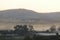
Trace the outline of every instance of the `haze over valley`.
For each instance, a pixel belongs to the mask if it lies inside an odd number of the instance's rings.
[[[44,13],[39,13],[31,10],[25,9],[12,9],[8,10],[0,11],[0,29],[13,29],[14,25],[21,24],[30,24],[35,26],[35,29],[37,26],[38,31],[40,28],[45,28],[46,26],[48,30],[48,27],[52,26],[50,25],[55,25],[59,26],[60,24],[60,12],[56,12]],[[38,29],[38,28],[39,28],[39,29]]]

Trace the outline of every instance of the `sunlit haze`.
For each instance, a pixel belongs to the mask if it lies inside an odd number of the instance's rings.
[[[33,10],[37,12],[53,12],[60,11],[60,0],[0,0],[0,10],[12,9],[21,8]]]

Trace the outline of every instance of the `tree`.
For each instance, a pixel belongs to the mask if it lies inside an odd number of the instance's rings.
[[[60,31],[60,27],[59,26],[58,31]]]
[[[22,25],[17,25],[13,28],[16,30],[20,30],[22,27]]]
[[[32,31],[33,30],[33,26],[31,25],[29,25],[29,30]]]
[[[51,25],[50,31],[52,32],[56,32],[56,26],[54,24],[52,27]]]
[[[24,31],[28,31],[27,25],[23,25]]]
[[[17,25],[13,28],[15,29],[14,32],[20,34],[24,34],[28,32],[28,30],[27,25]]]
[[[47,28],[46,32],[50,32]]]

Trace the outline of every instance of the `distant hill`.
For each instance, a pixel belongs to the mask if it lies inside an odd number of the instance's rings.
[[[34,11],[25,9],[12,9],[8,10],[0,11],[0,22],[28,22],[41,23],[54,23],[59,22],[60,24],[60,12],[56,12],[48,13],[38,13]]]

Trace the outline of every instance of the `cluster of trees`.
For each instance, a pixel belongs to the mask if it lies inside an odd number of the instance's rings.
[[[15,31],[14,29],[14,31],[17,33],[18,33],[24,32],[33,31],[33,26],[31,25],[18,25],[14,26]],[[50,32],[55,32],[60,31],[60,26],[57,30],[55,25],[54,24],[53,26],[52,26],[47,30],[45,31]]]
[[[21,34],[25,34],[31,31],[33,31],[33,26],[31,25],[16,25],[15,27],[14,25],[14,30],[15,28],[14,32],[17,33]]]
[[[60,31],[60,27],[56,28],[56,26],[54,25],[52,26],[47,30],[45,31],[50,32],[55,32]]]

